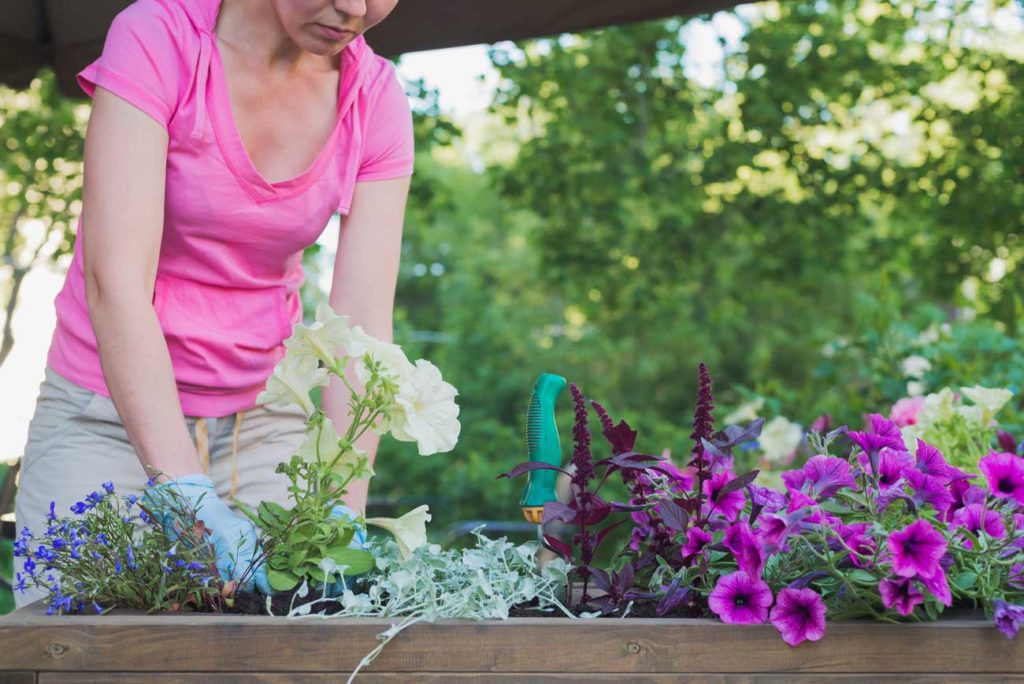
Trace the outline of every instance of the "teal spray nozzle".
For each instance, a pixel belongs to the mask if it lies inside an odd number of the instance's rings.
[[[538,377],[530,398],[527,419],[527,441],[528,457],[530,461],[544,462],[559,468],[562,463],[559,437],[554,417],[554,408],[557,397],[567,384],[565,377],[545,372]],[[558,472],[553,470],[533,470],[528,473],[528,481],[523,491],[520,501],[520,506],[527,521],[537,524],[542,522],[544,504],[557,499],[556,486]]]

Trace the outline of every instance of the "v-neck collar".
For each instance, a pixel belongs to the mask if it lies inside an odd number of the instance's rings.
[[[233,116],[226,78],[214,28],[222,0],[213,0],[209,5],[204,28],[210,43],[211,55],[209,62],[209,92],[212,102],[208,108],[215,136],[229,168],[249,195],[258,202],[287,198],[302,192],[314,182],[335,156],[339,132],[357,94],[363,65],[360,57],[365,47],[365,38],[359,35],[345,47],[341,54],[336,121],[331,133],[320,152],[307,169],[292,178],[274,182],[268,181],[256,168],[243,143]]]

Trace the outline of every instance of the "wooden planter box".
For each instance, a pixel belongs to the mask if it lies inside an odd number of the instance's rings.
[[[711,620],[514,618],[503,622],[441,621],[435,624],[418,624],[399,634],[356,680],[371,683],[474,681],[519,682],[742,682],[749,683],[818,682],[875,684],[879,682],[1024,682],[1024,639],[1009,641],[989,623],[980,619],[897,625],[862,622],[829,623],[824,640],[789,648],[771,626],[735,627]],[[0,683],[9,684],[198,684],[202,683],[321,684],[341,681],[378,642],[375,636],[391,624],[383,619],[336,619],[201,615],[127,615],[46,617],[37,606],[0,618]]]

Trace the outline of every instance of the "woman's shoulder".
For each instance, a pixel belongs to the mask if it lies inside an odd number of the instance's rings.
[[[390,90],[397,88],[404,90],[401,86],[395,66],[389,59],[378,54],[366,43],[364,38],[360,36],[362,42],[360,59],[364,73],[361,84],[363,96],[367,102],[374,103]]]
[[[211,4],[208,0],[135,0],[121,11],[115,18],[108,34],[108,39],[126,34],[138,39],[154,41],[154,47],[160,47],[172,43],[184,54],[197,46],[200,32],[209,28]]]

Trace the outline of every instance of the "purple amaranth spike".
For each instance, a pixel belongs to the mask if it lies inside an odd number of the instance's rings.
[[[701,440],[704,439],[711,440],[714,430],[712,382],[706,365],[702,362],[699,366],[699,386],[693,426],[693,431],[689,436],[694,442],[691,465],[702,466],[706,461],[704,457],[705,450]]]

